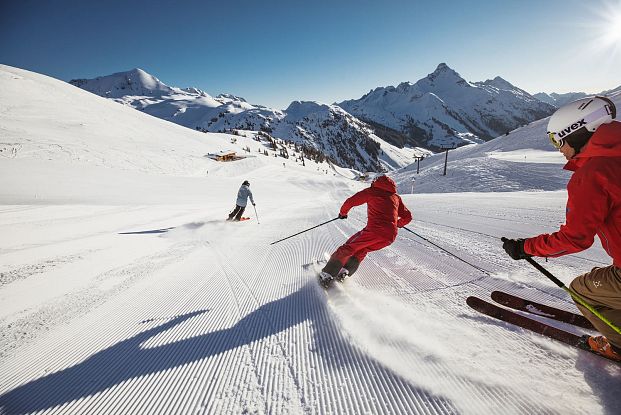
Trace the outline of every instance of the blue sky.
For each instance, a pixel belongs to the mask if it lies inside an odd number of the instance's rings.
[[[212,95],[230,93],[244,97],[251,103],[284,108],[293,100],[313,100],[331,103],[359,97],[377,86],[395,85],[404,81],[414,82],[432,72],[440,62],[445,62],[469,81],[481,81],[498,75],[531,93],[581,91],[593,93],[621,85],[621,18],[621,0],[562,0],[382,1],[311,1],[205,1],[130,1],[1,0],[0,5],[0,63],[35,71],[64,80],[95,77],[140,67],[171,86],[200,88]]]

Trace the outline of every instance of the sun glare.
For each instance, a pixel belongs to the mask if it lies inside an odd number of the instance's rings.
[[[602,16],[603,18],[602,32],[605,43],[610,47],[617,49],[621,49],[621,1],[615,1],[607,5],[605,12]]]
[[[621,42],[621,10],[615,10],[607,19],[610,25],[607,31],[609,38],[610,42],[617,44],[618,47]]]
[[[593,55],[599,59],[605,58],[608,63],[612,65],[617,63],[621,57],[621,0],[605,0],[598,3],[596,8],[595,2],[587,2],[584,4],[585,10],[589,10],[592,14],[588,19],[583,20],[582,33],[587,33],[586,37],[590,40],[588,48]]]

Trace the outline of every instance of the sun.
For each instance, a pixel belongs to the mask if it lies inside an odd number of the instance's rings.
[[[616,49],[621,48],[621,1],[617,0],[605,4],[600,13],[601,18],[600,27],[600,39],[604,42],[606,46],[615,48]]]
[[[607,41],[614,45],[619,46],[621,43],[621,4],[618,2],[616,9],[610,9],[611,14],[605,17],[606,22],[608,26],[605,30],[605,36],[608,38]]]
[[[617,62],[621,56],[621,0],[604,0],[595,6],[594,2],[585,2],[584,6],[587,13],[588,18],[584,19],[580,28],[580,33],[584,33],[590,41],[588,48],[593,55],[600,58],[605,57],[611,62]]]

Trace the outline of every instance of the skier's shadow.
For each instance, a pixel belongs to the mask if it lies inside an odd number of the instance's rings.
[[[198,229],[207,225],[219,223],[223,222],[220,220],[210,220],[212,221],[192,222],[182,225],[179,227],[170,227],[158,229],[143,230],[139,231],[124,232],[120,232],[117,234],[124,235],[131,235],[154,234],[160,234],[169,232],[169,231],[177,228],[193,230]]]
[[[312,318],[315,352],[320,354],[329,365],[346,366],[354,362],[348,350],[351,346],[334,326],[322,296],[316,284],[306,284],[303,288],[283,298],[266,304],[241,319],[233,327],[158,346],[143,346],[145,342],[193,318],[208,318],[206,314],[209,310],[200,310],[178,316],[167,322],[114,345],[95,354],[78,364],[29,382],[0,396],[0,407],[10,414],[30,413],[55,407],[96,394],[128,380],[178,367],[243,346],[279,333]],[[427,394],[431,400],[444,401],[443,405],[452,406],[441,398],[436,398],[412,387],[412,393]]]
[[[605,415],[619,414],[619,409],[621,405],[621,373],[617,364],[607,361],[604,359],[586,352],[580,351],[576,362],[576,368],[584,374],[585,381],[589,384],[594,395],[598,397],[602,406]]]
[[[156,234],[165,233],[172,229],[174,229],[174,227],[170,227],[168,228],[156,229],[140,231],[128,232],[119,232],[120,235],[125,235],[144,234]]]

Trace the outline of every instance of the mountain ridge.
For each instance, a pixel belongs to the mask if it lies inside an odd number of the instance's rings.
[[[335,164],[360,171],[387,171],[402,167],[412,162],[413,157],[429,154],[429,150],[412,148],[402,149],[375,134],[373,128],[336,105],[312,101],[293,101],[286,110],[281,111],[260,105],[253,105],[243,98],[232,94],[220,94],[214,97],[197,88],[178,88],[168,86],[140,68],[126,72],[121,72],[88,80],[80,79],[68,81],[72,85],[131,107],[153,116],[202,132],[232,132],[236,130],[261,131],[280,139],[296,143],[322,153]]]
[[[352,114],[362,119],[373,121],[404,133],[413,139],[422,140],[428,148],[436,149],[446,146],[458,146],[470,143],[481,143],[540,118],[550,115],[553,111],[554,107],[539,100],[500,77],[481,82],[468,82],[445,63],[440,63],[432,73],[414,83],[404,82],[397,86],[377,87],[359,99],[347,100],[337,104]],[[419,132],[415,136],[410,132],[414,129]]]

